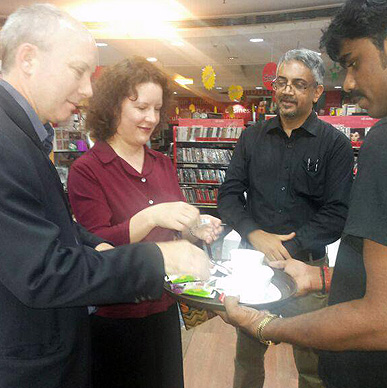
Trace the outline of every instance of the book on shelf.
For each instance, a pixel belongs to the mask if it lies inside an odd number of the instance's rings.
[[[176,127],[176,140],[179,142],[193,142],[198,141],[201,139],[213,139],[213,141],[219,141],[219,139],[238,139],[242,133],[243,127],[205,127],[200,125],[188,127],[186,126],[180,126]]]
[[[208,204],[216,204],[217,197],[218,193],[218,189],[216,188],[199,188],[185,187],[181,187],[182,191],[185,197],[189,203]]]
[[[178,178],[180,183],[201,183],[216,184],[220,184],[224,182],[225,174],[225,170],[215,169],[216,170],[208,169],[204,169],[182,168],[177,169]]]
[[[219,164],[223,164],[228,165],[231,159],[232,155],[232,150],[228,149],[197,148],[193,147],[183,147],[177,149],[176,153],[177,163],[184,163],[186,162],[191,163],[202,163]]]

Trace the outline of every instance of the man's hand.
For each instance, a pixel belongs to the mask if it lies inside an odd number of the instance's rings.
[[[269,265],[273,268],[282,269],[294,279],[296,283],[297,287],[297,296],[305,295],[309,292],[321,290],[322,288],[322,284],[320,276],[320,267],[308,265],[298,260],[292,259],[277,261],[270,262]]]
[[[248,235],[248,239],[255,249],[265,254],[266,258],[270,261],[283,260],[292,259],[292,258],[287,250],[281,242],[290,240],[294,238],[296,234],[293,232],[287,235],[283,235],[273,234],[266,232],[262,230],[255,230]]]
[[[208,256],[206,255],[204,251],[185,240],[178,241],[157,243],[158,246],[163,254],[165,270],[166,274],[171,275],[192,275],[202,280],[208,280],[210,275],[210,264]]]
[[[239,298],[231,296],[226,296],[224,302],[226,311],[215,311],[225,322],[230,324],[236,327],[239,327],[251,335],[256,337],[257,333],[257,329],[259,324],[263,319],[267,313],[267,311],[260,311],[244,306],[238,305]]]
[[[116,248],[115,247],[107,243],[101,243],[94,248],[94,249],[101,252],[104,251],[112,249]]]

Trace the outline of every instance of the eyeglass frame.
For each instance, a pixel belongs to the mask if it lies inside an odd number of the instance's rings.
[[[277,80],[278,82],[278,77],[272,81],[272,84],[273,90],[277,91],[286,90],[286,89],[288,86],[294,91],[302,93],[312,86],[316,87],[317,85],[318,87],[318,83],[317,81],[310,83],[309,83],[306,85],[302,85],[302,89],[301,89],[296,86],[295,86],[293,82],[289,83],[288,80],[287,80],[285,85],[279,88],[276,85]]]

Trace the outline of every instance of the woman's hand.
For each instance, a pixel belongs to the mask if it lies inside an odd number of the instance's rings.
[[[164,228],[178,231],[182,231],[187,228],[192,228],[200,222],[200,213],[198,209],[193,206],[182,201],[177,202],[170,202],[158,204],[147,208],[146,211],[152,225],[154,227],[158,226]]]
[[[208,244],[210,244],[218,238],[223,229],[221,225],[221,220],[217,218],[210,215],[200,215],[200,223],[197,225],[190,228],[190,234],[199,239],[204,241]]]

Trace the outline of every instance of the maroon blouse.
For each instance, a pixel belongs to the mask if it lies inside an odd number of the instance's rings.
[[[117,245],[130,244],[129,233],[129,225],[131,217],[145,208],[159,203],[179,201],[186,201],[179,187],[176,172],[169,158],[145,146],[145,159],[142,173],[139,173],[120,157],[115,152],[106,142],[97,142],[92,149],[74,162],[70,171],[68,183],[69,196],[72,208],[78,222],[91,232]],[[126,304],[103,306],[98,308],[97,315],[114,318],[143,317],[166,310],[174,302],[165,292],[160,300]],[[164,228],[156,227],[142,240],[156,242],[175,240],[175,232]]]

